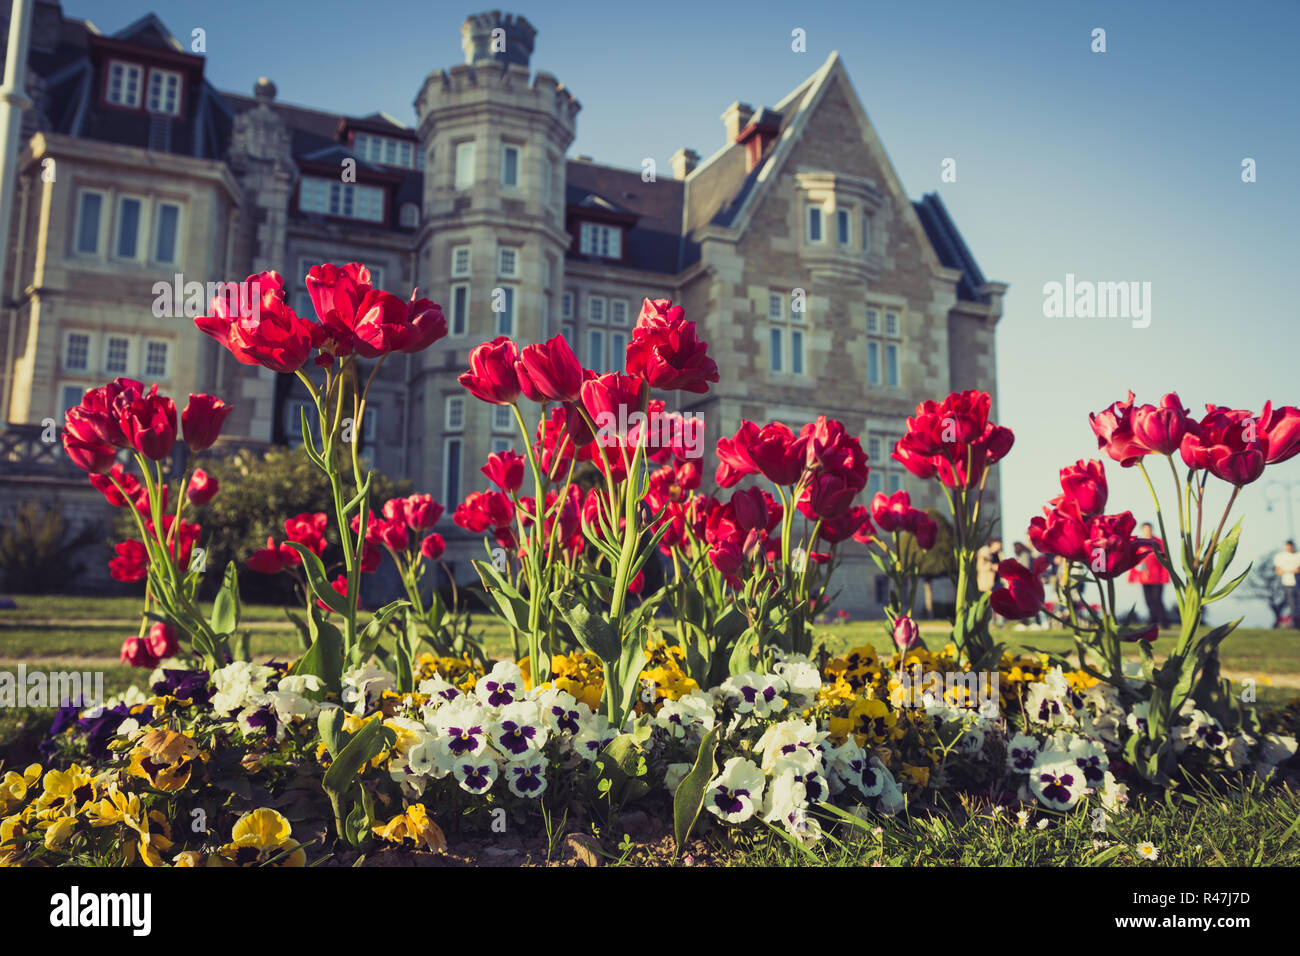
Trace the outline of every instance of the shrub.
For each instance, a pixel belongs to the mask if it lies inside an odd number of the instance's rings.
[[[75,552],[99,539],[103,528],[87,525],[73,532],[63,516],[61,505],[43,506],[38,501],[28,500],[20,505],[0,532],[0,562],[7,589],[23,593],[60,592],[67,591],[85,569],[84,563],[73,560]]]

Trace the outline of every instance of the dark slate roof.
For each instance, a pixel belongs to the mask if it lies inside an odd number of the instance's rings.
[[[679,260],[684,184],[679,180],[667,178],[644,183],[640,171],[626,170],[582,160],[568,160],[566,164],[566,206],[591,206],[609,212],[631,214],[637,217],[635,225],[626,232],[626,267],[654,273],[675,274],[682,268]],[[570,258],[584,259],[580,253],[571,250]]]
[[[962,273],[957,289],[959,299],[984,304],[990,303],[990,297],[977,291],[987,281],[948,213],[938,194],[929,192],[913,204],[934,250],[945,267],[959,269]]]
[[[104,107],[100,102],[99,80],[102,72],[94,68],[89,43],[94,34],[84,21],[64,18],[54,49],[31,49],[28,66],[45,81],[45,114],[54,133],[206,159],[219,159],[225,155],[229,141],[231,116],[216,103],[216,91],[204,79],[189,83],[183,93],[184,114],[177,117],[162,117]],[[156,16],[150,13],[112,35],[113,39],[175,54],[181,51],[170,33]]]

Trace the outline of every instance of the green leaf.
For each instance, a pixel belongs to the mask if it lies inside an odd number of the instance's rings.
[[[334,759],[322,778],[322,787],[328,793],[342,795],[348,792],[356,781],[357,776],[368,763],[383,750],[395,743],[395,736],[376,716],[357,731]]]
[[[474,561],[473,565],[478,572],[485,591],[496,603],[500,617],[516,630],[527,633],[529,629],[529,604],[521,595],[490,562]]]
[[[1208,604],[1222,599],[1232,593],[1238,586],[1243,581],[1247,578],[1253,567],[1253,563],[1247,567],[1243,573],[1204,599],[1204,603]],[[1217,582],[1217,573],[1212,579],[1213,582]],[[1208,587],[1214,586],[1212,582]]]
[[[584,604],[581,597],[569,590],[557,590],[550,595],[550,599],[563,619],[568,623],[579,643],[587,650],[595,654],[604,662],[611,663],[618,661],[622,650],[619,637],[612,624],[600,612],[594,612]]]
[[[720,729],[715,725],[702,739],[692,768],[678,785],[673,797],[673,816],[676,853],[680,854],[702,809],[708,784],[713,776],[715,768],[715,757]]]
[[[336,613],[346,615],[349,610],[348,599],[334,590],[327,577],[324,566],[320,558],[306,546],[298,542],[286,541],[285,543],[301,555],[309,586],[314,596]]]
[[[343,732],[344,712],[342,708],[337,706],[330,706],[322,709],[318,717],[318,732],[332,759],[336,759],[339,752],[345,744],[347,739]]]
[[[345,505],[344,514],[349,514],[361,504],[363,498],[368,495],[373,474],[373,472],[367,472],[366,478],[357,494]]]
[[[226,567],[222,586],[215,598],[209,624],[216,634],[233,634],[237,628],[241,610],[240,606],[237,575],[237,566],[235,561],[230,561]]]
[[[363,662],[375,652],[384,629],[394,614],[411,605],[404,599],[398,599],[380,608],[372,617],[360,634],[356,645],[351,652],[352,664],[359,664]]]
[[[617,672],[621,679],[619,709],[619,714],[628,715],[635,702],[640,685],[639,678],[647,660],[647,656],[638,635],[634,634],[627,641],[621,650]]]
[[[1216,548],[1213,569],[1210,573],[1205,586],[1204,591],[1208,593],[1214,589],[1226,571],[1236,552],[1242,528],[1243,519],[1239,519],[1228,535],[1224,537]]]
[[[341,691],[341,678],[344,662],[344,637],[337,627],[325,619],[317,607],[312,606],[308,623],[312,641],[309,648],[292,667],[290,673],[297,675],[311,674],[319,677],[329,690],[336,692]]]

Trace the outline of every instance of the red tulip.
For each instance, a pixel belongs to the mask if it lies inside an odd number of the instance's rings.
[[[871,522],[869,510],[865,506],[859,505],[850,508],[836,518],[822,520],[818,533],[818,538],[830,544],[837,544],[852,537],[865,525]],[[824,563],[815,553],[810,553],[809,558]],[[823,560],[830,560],[828,556]]]
[[[123,507],[129,502],[118,489],[117,484],[123,488],[132,501],[140,495],[142,487],[137,479],[119,464],[114,464],[107,474],[92,473],[88,476],[92,485],[104,495],[109,504],[115,507]],[[117,485],[113,484],[116,478]]]
[[[354,262],[341,267],[326,263],[311,267],[304,281],[321,324],[335,333],[340,341],[350,346],[358,312],[362,301],[372,288],[370,272],[364,265]],[[339,354],[350,354],[350,349]]]
[[[444,512],[444,507],[433,499],[430,494],[413,494],[406,499],[405,514],[407,525],[413,531],[426,531],[432,529],[438,522]]]
[[[998,565],[998,575],[1007,582],[1007,586],[995,589],[990,596],[990,604],[996,613],[1009,620],[1021,620],[1036,616],[1042,607],[1045,595],[1041,580],[1037,575],[1014,559],[1005,559]]]
[[[630,425],[635,423],[628,420],[636,413],[644,413],[647,406],[647,391],[645,383],[641,379],[615,372],[592,378],[584,382],[581,388],[581,400],[588,414],[599,431],[595,437],[596,443],[606,448],[617,446],[619,438],[625,437]]]
[[[1044,553],[1060,555],[1072,561],[1087,563],[1090,557],[1087,548],[1088,528],[1077,511],[1068,505],[1052,510],[1045,509],[1045,517],[1035,517],[1030,523],[1028,535],[1033,546]]]
[[[159,660],[151,652],[146,642],[137,636],[130,636],[124,640],[120,653],[120,660],[124,663],[135,667],[148,668],[153,668],[157,666]]]
[[[264,366],[280,373],[295,372],[304,365],[311,352],[313,323],[296,315],[284,300],[283,279],[275,272],[263,272],[236,286],[234,295],[214,297],[210,306],[213,314],[196,318],[195,325],[228,349],[241,364]]]
[[[380,542],[392,551],[404,551],[409,547],[410,541],[408,531],[404,519],[400,521],[394,520],[387,520],[379,524],[379,532]]]
[[[134,582],[143,580],[147,577],[149,562],[147,549],[143,543],[134,539],[129,539],[116,545],[114,549],[117,556],[108,562],[111,576],[115,580],[123,582]]]
[[[502,452],[490,455],[485,466],[480,469],[483,474],[503,492],[508,494],[519,491],[523,481],[526,459],[510,448]]]
[[[909,494],[904,490],[900,490],[889,496],[877,492],[871,503],[871,512],[875,525],[883,532],[890,533],[902,530],[911,530],[907,527],[912,510]]]
[[[219,489],[219,480],[209,475],[203,469],[196,469],[192,475],[187,488],[187,497],[194,506],[200,507],[208,503],[217,493]]]
[[[683,309],[666,300],[647,300],[633,332],[633,337],[627,348],[626,367],[629,374],[643,377],[653,388],[688,391],[699,394],[707,392],[708,383],[719,381],[717,365],[707,354],[707,344],[697,340],[695,323],[683,319]]]
[[[117,404],[120,426],[127,443],[144,457],[157,461],[166,457],[173,447],[177,434],[177,418],[175,405],[171,398],[158,395],[156,383],[148,392],[131,399],[118,400]]]
[[[141,395],[145,391],[141,382],[120,376],[104,386],[86,391],[81,403],[66,413],[65,418],[77,438],[83,442],[96,442],[124,448],[129,446],[120,426],[119,405]]]
[[[1264,407],[1259,419],[1258,430],[1259,434],[1267,444],[1267,464],[1275,464],[1287,461],[1300,452],[1300,410],[1290,405],[1274,409],[1270,400]]]
[[[741,425],[733,438],[719,440],[717,444],[717,454],[720,461],[715,477],[718,485],[724,488],[733,487],[745,476],[759,473],[759,469],[750,456],[749,449],[758,432],[758,426],[753,422],[742,420]]]
[[[925,512],[914,509],[910,514],[910,524],[909,529],[915,535],[919,548],[927,551],[934,547],[937,536],[937,522]]]
[[[767,502],[761,489],[757,488],[735,491],[730,500],[730,514],[734,519],[735,527],[742,532],[748,532],[755,529],[767,530],[768,518]],[[716,509],[719,513],[724,509]]]
[[[1111,579],[1130,570],[1141,561],[1145,553],[1141,540],[1132,536],[1136,522],[1130,511],[1115,515],[1102,515],[1089,520],[1087,528],[1087,539],[1084,546],[1086,555],[1084,561],[1096,576],[1103,579]]]
[[[491,528],[508,527],[514,519],[514,505],[505,494],[495,491],[481,492],[471,492],[458,507],[453,516],[454,523],[474,533],[481,533]]]
[[[1153,454],[1171,455],[1178,450],[1184,436],[1197,427],[1175,393],[1169,393],[1163,397],[1159,406],[1144,405],[1132,410],[1130,416],[1131,428],[1134,441]]]
[[[1103,512],[1108,496],[1108,486],[1102,462],[1095,460],[1084,461],[1080,460],[1073,465],[1060,470],[1060,481],[1064,494],[1053,503],[1058,505],[1063,501],[1073,502],[1082,518],[1090,518]]]
[[[382,507],[381,512],[384,518],[389,522],[405,525],[407,521],[406,512],[406,498],[393,498],[386,502]]]
[[[1098,449],[1105,449],[1106,453],[1123,467],[1131,467],[1142,457],[1149,453],[1149,449],[1135,438],[1133,427],[1133,415],[1134,395],[1130,389],[1127,399],[1122,402],[1117,401],[1101,412],[1090,415],[1090,424],[1097,437]]]
[[[325,537],[328,520],[326,513],[301,513],[284,521],[284,527],[288,541],[302,544],[317,555],[322,554],[328,543]],[[371,518],[373,523],[374,517],[372,513]]]
[[[420,552],[423,557],[429,560],[438,560],[445,552],[446,548],[445,543],[441,535],[436,533],[431,533],[422,540],[420,546]]]
[[[92,425],[80,416],[80,407],[74,407],[66,412],[62,440],[65,450],[69,457],[77,466],[91,474],[104,474],[109,472],[116,459],[117,449],[112,445],[100,439]]]
[[[381,552],[376,544],[367,541],[363,545],[359,569],[361,573],[369,574],[375,571],[381,562]]]
[[[394,344],[395,351],[406,353],[417,353],[446,336],[448,329],[445,316],[439,305],[425,298],[416,299],[414,291],[411,299],[407,304],[407,316],[405,329],[397,335]]]
[[[1260,446],[1241,449],[1236,449],[1223,445],[1216,445],[1211,448],[1209,454],[1209,471],[1220,479],[1239,487],[1254,482],[1262,475],[1266,462],[1265,453]]]
[[[220,399],[206,394],[191,394],[188,403],[181,415],[184,439],[191,451],[201,451],[211,447],[219,435],[224,421],[233,408]]]
[[[786,425],[775,421],[759,428],[748,445],[748,455],[762,474],[775,484],[789,486],[797,483],[804,469],[807,441],[797,437]]]
[[[584,371],[563,335],[557,335],[545,343],[530,345],[521,350],[515,369],[523,395],[536,402],[574,402],[578,400],[584,379]]]
[[[515,343],[505,336],[499,336],[491,341],[479,345],[469,353],[469,370],[458,377],[459,383],[482,401],[493,404],[514,404],[522,391],[515,368],[520,355]]]
[[[743,564],[743,555],[740,546],[730,541],[724,541],[711,547],[708,553],[710,563],[721,573],[728,584],[738,591],[741,587],[739,572]]]
[[[920,643],[920,628],[916,621],[906,614],[895,619],[892,632],[893,642],[900,653],[905,654]]]
[[[179,644],[175,630],[169,625],[163,622],[155,622],[151,627],[145,639],[145,643],[149,652],[155,659],[162,660],[175,655],[179,650]]]
[[[275,544],[272,538],[268,538],[266,548],[254,550],[246,562],[248,568],[255,572],[263,574],[276,574],[286,569],[290,565],[279,548]]]

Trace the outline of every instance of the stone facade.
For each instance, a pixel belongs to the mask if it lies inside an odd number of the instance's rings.
[[[382,286],[404,296],[414,287],[444,306],[451,334],[422,354],[390,356],[370,396],[364,451],[376,467],[449,504],[484,485],[477,468],[490,452],[520,443],[511,413],[475,401],[457,383],[472,346],[503,333],[525,344],[563,333],[588,368],[618,369],[642,298],[672,298],[699,324],[722,377],[708,395],[669,395],[670,406],[704,416],[707,449],[746,419],[801,425],[825,413],[860,435],[872,458],[872,491],[907,488],[922,507],[942,504],[933,487],[912,480],[888,455],[916,403],[967,387],[995,391],[995,333],[1006,285],[986,281],[936,195],[909,200],[837,55],[770,109],[735,101],[722,113],[722,147],[705,159],[687,147],[672,156],[670,176],[646,175],[568,156],[580,103],[552,74],[529,67],[538,33],[526,19],[496,13],[471,16],[461,28],[466,63],[431,72],[415,95],[416,125],[409,128],[381,112],[359,118],[281,103],[271,80],[258,79],[251,97],[215,91],[203,78],[203,57],[188,54],[151,14],[110,38],[39,0],[31,93],[7,280],[15,303],[0,320],[5,421],[32,424],[60,415],[76,392],[120,373],[151,379],[176,396],[208,390],[236,405],[226,431],[243,442],[292,443],[304,391],[294,378],[239,364],[180,316],[159,318],[150,311],[158,281],[227,281],[269,268],[281,272],[295,310],[313,313],[302,277],[312,263],[364,261]],[[856,613],[878,611],[875,572],[864,559],[846,561],[841,605]],[[132,103],[120,80],[135,68],[136,82],[154,90],[156,76],[180,76],[180,105],[166,118],[151,94]],[[450,558],[463,578],[483,545],[444,519]],[[119,255],[122,197],[142,201],[135,255]],[[178,248],[156,256],[161,207],[179,207]],[[83,226],[87,190],[103,195],[96,244]],[[148,350],[167,343],[165,374],[149,375]]]

